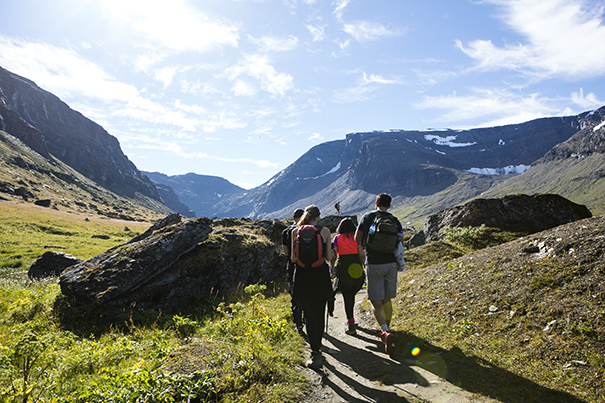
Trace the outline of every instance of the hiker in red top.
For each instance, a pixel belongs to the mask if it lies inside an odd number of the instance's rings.
[[[325,321],[326,309],[328,301],[333,298],[333,292],[329,268],[327,262],[332,260],[332,249],[330,245],[331,237],[330,230],[326,227],[317,227],[320,216],[319,208],[313,205],[307,206],[304,213],[291,233],[292,241],[291,251],[294,251],[292,259],[296,264],[294,273],[293,286],[294,298],[300,303],[303,313],[306,331],[312,352],[311,359],[306,362],[307,366],[315,370],[321,370],[323,363],[321,352]]]
[[[355,295],[362,287],[365,281],[365,275],[363,267],[363,263],[365,260],[365,255],[360,242],[355,241],[354,236],[356,227],[352,219],[345,217],[339,224],[336,230],[337,234],[334,239],[332,244],[337,256],[333,262],[336,278],[334,284],[335,291],[340,291],[343,297],[344,304],[347,321],[345,325],[345,333],[351,335],[356,335],[356,328],[354,314]]]

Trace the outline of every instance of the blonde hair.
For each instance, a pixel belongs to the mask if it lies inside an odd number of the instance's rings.
[[[310,205],[306,207],[304,212],[301,218],[298,223],[298,226],[307,225],[314,221],[315,220],[320,217],[320,211],[318,207],[314,205]]]

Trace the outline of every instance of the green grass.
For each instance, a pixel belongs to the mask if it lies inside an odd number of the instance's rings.
[[[403,358],[412,359],[408,352],[416,345],[429,354],[437,355],[447,368],[445,379],[466,385],[465,389],[478,391],[502,401],[542,402],[547,401],[576,401],[599,402],[604,400],[605,350],[605,314],[603,276],[605,242],[601,239],[604,225],[601,218],[577,222],[574,229],[527,236],[502,245],[470,252],[469,241],[476,246],[481,243],[481,230],[477,229],[474,241],[469,234],[406,251],[410,270],[400,278],[393,323],[400,343],[409,354]],[[544,241],[553,247],[540,252],[525,252]],[[499,234],[505,238],[514,234]]]
[[[95,334],[87,333],[87,323],[83,320],[78,329],[66,330],[53,310],[60,292],[57,278],[32,281],[26,277],[27,267],[49,247],[86,259],[121,243],[143,231],[150,224],[126,222],[131,231],[124,231],[125,222],[92,217],[86,222],[83,216],[20,204],[0,203],[0,229],[2,233],[2,264],[0,271],[0,402],[18,402],[50,401],[57,402],[122,402],[219,401],[232,402],[249,401],[292,402],[299,400],[307,382],[295,369],[303,360],[303,341],[291,325],[289,296],[277,287],[267,291],[264,286],[252,286],[238,292],[221,302],[217,301],[209,313],[191,317],[157,315],[144,326],[128,321],[110,326],[107,331]],[[109,239],[90,239],[93,234],[109,235]]]
[[[30,265],[45,252],[51,250],[65,252],[83,260],[87,260],[116,245],[123,243],[146,230],[151,225],[148,223],[117,220],[92,215],[86,216],[62,212],[32,205],[0,202],[0,266],[0,270],[21,272],[28,269]],[[110,239],[93,238],[94,235],[105,235]]]
[[[104,402],[109,401],[129,402],[206,401],[241,402],[247,401],[299,402],[308,383],[296,369],[303,362],[303,341],[291,325],[288,295],[278,286],[268,289],[253,285],[211,305],[211,309],[189,316],[154,316],[144,325],[127,320],[95,334],[87,333],[85,321],[77,330],[68,331],[52,309],[60,292],[56,278],[30,282],[25,273],[28,266],[51,244],[77,257],[87,258],[125,241],[122,221],[85,219],[81,216],[29,206],[0,203],[4,267],[0,269],[0,401]],[[598,235],[601,231],[581,223],[567,234],[545,235],[544,239],[556,240],[560,246],[558,254],[545,256],[525,252],[533,235],[496,247],[490,247],[519,236],[486,228],[453,230],[448,240],[406,251],[408,271],[400,276],[393,323],[399,348],[393,359],[423,368],[478,395],[486,395],[503,402],[602,401],[605,356],[602,337],[605,331],[602,279],[603,245],[584,240],[577,234],[583,230]],[[90,235],[101,233],[110,235],[110,240],[91,240]],[[422,351],[417,357],[409,353],[416,346]],[[131,232],[143,232],[147,224],[142,224]],[[369,310],[367,301],[361,309]],[[377,373],[377,380],[386,381]]]
[[[576,203],[586,205],[595,217],[605,213],[605,178],[597,174],[605,171],[605,161],[602,154],[596,153],[590,156],[574,161],[568,159],[536,164],[529,170],[520,175],[514,176],[497,186],[485,192],[482,197],[499,197],[509,194],[518,194],[553,193],[558,194]]]

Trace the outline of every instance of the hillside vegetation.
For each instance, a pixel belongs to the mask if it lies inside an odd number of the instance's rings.
[[[299,370],[304,358],[304,342],[290,322],[289,297],[280,285],[247,287],[222,301],[209,299],[196,315],[164,317],[160,314],[144,325],[129,321],[114,324],[108,331],[92,334],[84,327],[68,332],[53,312],[53,303],[60,292],[56,279],[29,281],[25,269],[49,246],[85,259],[144,230],[145,224],[124,232],[124,221],[101,219],[86,221],[84,216],[1,202],[2,263],[0,276],[0,400],[73,402],[258,401],[300,401],[308,385]],[[605,268],[605,218],[595,217],[522,238],[488,228],[454,230],[447,240],[407,251],[409,271],[400,277],[393,324],[399,346],[396,359],[410,360],[413,346],[421,349],[415,363],[469,391],[503,402],[598,402],[603,400],[605,365],[605,288],[602,281]],[[91,234],[109,234],[109,240],[90,239]]]
[[[476,240],[490,237],[489,230],[466,229],[476,233],[470,237],[464,230],[456,231],[448,241],[434,242],[409,251],[407,257],[412,269],[399,279],[395,324],[402,332],[398,334],[400,343],[427,350],[434,359],[436,353],[442,356],[440,363],[443,377],[467,389],[507,402],[535,402],[570,401],[571,397],[557,396],[552,390],[565,391],[583,401],[598,402],[605,400],[605,282],[605,216],[575,222],[471,253],[466,252],[485,243]],[[435,263],[443,261],[426,268],[425,262]]]

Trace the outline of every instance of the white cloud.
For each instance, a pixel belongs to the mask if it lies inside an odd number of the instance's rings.
[[[269,64],[269,60],[266,56],[260,55],[251,55],[242,60],[239,64],[226,69],[225,74],[230,80],[234,80],[243,75],[247,75],[256,79],[261,83],[261,86],[264,90],[276,95],[283,95],[289,90],[293,88],[293,77],[285,73],[277,73],[273,67]]]
[[[601,46],[605,41],[605,27],[602,23],[604,5],[597,7],[585,0],[485,0],[485,2],[500,6],[502,11],[501,18],[514,30],[526,38],[525,44],[507,44],[502,47],[495,46],[491,40],[476,40],[465,46],[458,40],[456,45],[470,57],[478,61],[477,69],[488,70],[510,69],[518,70],[544,78],[559,76],[578,78],[600,76],[605,75],[605,46]]]
[[[362,76],[355,87],[348,88],[344,90],[338,91],[335,94],[335,102],[347,103],[359,101],[368,99],[375,92],[386,85],[399,85],[402,83],[397,79],[386,79],[380,75],[370,74],[368,77],[367,73],[363,72]]]
[[[154,78],[159,81],[163,83],[164,88],[168,87],[172,82],[175,75],[179,69],[178,67],[165,67],[155,70],[154,74]]]
[[[446,122],[475,121],[482,121],[479,126],[495,126],[525,122],[542,117],[569,114],[569,109],[557,106],[559,100],[555,100],[535,94],[524,95],[512,93],[504,89],[482,89],[476,88],[468,95],[459,95],[455,93],[445,96],[428,96],[413,105],[419,109],[441,109],[446,111],[437,119]]]
[[[318,42],[322,41],[325,37],[325,35],[324,31],[326,26],[325,25],[319,26],[315,26],[307,24],[305,24],[305,26],[309,32],[310,32],[313,37],[313,42]]]
[[[572,102],[583,108],[590,109],[594,108],[598,108],[605,105],[605,102],[599,100],[596,95],[592,92],[585,96],[582,87],[579,92],[573,92],[571,98]]]
[[[233,91],[236,96],[252,96],[256,94],[256,90],[253,85],[252,85],[248,83],[243,80],[236,80],[234,84],[231,89],[231,91]]]
[[[146,38],[162,45],[169,49],[176,51],[190,51],[205,52],[221,46],[236,46],[239,38],[238,27],[232,24],[208,17],[188,5],[186,1],[176,0],[171,1],[169,5],[165,2],[160,0],[103,0],[102,2],[111,18],[125,21],[127,25]]]
[[[12,72],[32,80],[42,88],[62,98],[74,96],[81,96],[88,99],[93,98],[104,102],[121,101],[126,102],[139,96],[139,91],[133,86],[117,81],[97,65],[81,58],[77,53],[70,49],[60,48],[42,43],[29,42],[0,36],[0,65]]]
[[[324,138],[321,134],[317,133],[313,133],[309,138],[308,136],[308,140],[312,141],[314,143],[318,143],[324,140]]]
[[[298,38],[291,35],[287,38],[279,38],[268,36],[264,36],[259,39],[256,39],[249,35],[248,37],[250,41],[261,47],[265,50],[274,51],[287,51],[295,49],[298,43]]]
[[[356,40],[360,42],[367,41],[373,41],[385,36],[395,36],[399,33],[390,30],[385,27],[381,24],[364,21],[359,21],[351,24],[344,24],[343,30],[350,35]]]
[[[350,0],[336,0],[333,4],[337,5],[333,13],[339,21],[340,19],[341,21],[343,10],[347,7],[350,2]]]

